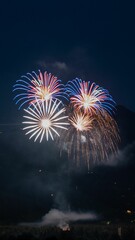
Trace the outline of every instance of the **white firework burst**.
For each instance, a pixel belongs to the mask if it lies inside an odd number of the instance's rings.
[[[65,108],[63,108],[61,101],[57,100],[54,101],[52,100],[49,101],[45,101],[41,103],[37,102],[32,104],[28,109],[24,109],[24,111],[28,113],[28,115],[23,117],[27,119],[27,121],[24,121],[23,124],[27,124],[29,126],[24,127],[23,130],[27,130],[26,135],[30,134],[29,140],[30,139],[34,137],[35,138],[34,141],[36,141],[39,137],[41,143],[45,135],[46,137],[47,142],[49,138],[49,135],[53,141],[54,139],[53,133],[59,136],[60,136],[58,131],[56,130],[61,129],[67,130],[67,126],[70,124],[65,120],[69,117],[67,116],[65,116]]]

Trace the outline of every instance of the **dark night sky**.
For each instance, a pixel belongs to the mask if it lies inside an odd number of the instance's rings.
[[[116,167],[103,167],[96,169],[90,174],[75,174],[68,177],[65,172],[54,143],[50,142],[39,145],[29,141],[23,134],[19,126],[11,124],[21,123],[22,119],[22,111],[19,112],[13,101],[12,87],[16,80],[22,75],[32,71],[47,70],[55,74],[65,82],[76,77],[86,80],[94,81],[102,87],[107,88],[117,103],[132,111],[135,111],[135,18],[134,12],[135,8],[134,1],[115,1],[39,1],[3,1],[0,5],[0,81],[1,85],[0,90],[0,125],[1,129],[0,140],[0,209],[1,213],[0,222],[4,222],[23,221],[36,219],[45,214],[45,212],[53,206],[52,193],[56,196],[57,188],[73,209],[82,210],[94,209],[96,211],[102,212],[101,208],[105,206],[107,201],[111,203],[106,211],[114,212],[119,216],[118,212],[129,207],[134,208],[133,200],[135,196],[134,179],[133,162],[134,154],[130,155],[131,165],[126,164]],[[129,147],[125,145],[126,149],[122,150],[124,155],[123,159],[128,158],[128,154],[133,152],[132,142],[134,138],[133,136],[131,141],[125,140],[125,142],[131,144]],[[105,196],[101,193],[101,188],[104,193],[108,192]],[[74,192],[78,185],[78,193]],[[106,185],[105,178],[109,179]],[[100,205],[98,199],[102,200]],[[116,192],[116,198],[113,196]],[[129,121],[130,117],[126,120]]]
[[[126,1],[89,1],[89,3],[85,3],[81,1],[71,3],[67,1],[53,1],[53,3],[48,1],[5,1],[1,3],[0,26],[1,36],[0,40],[1,52],[0,50],[1,69],[0,74],[2,94],[1,95],[1,104],[5,103],[7,108],[11,104],[12,100],[11,92],[13,83],[22,75],[33,70],[44,69],[50,70],[57,74],[57,76],[66,81],[75,77],[81,77],[84,79],[93,81],[108,89],[113,96],[117,103],[125,106],[134,111],[135,109],[134,81],[135,75],[135,44],[135,26],[134,5],[127,4]],[[62,62],[66,64],[67,68],[66,73],[60,69],[53,69],[54,62]]]

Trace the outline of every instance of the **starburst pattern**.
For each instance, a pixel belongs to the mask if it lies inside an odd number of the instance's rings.
[[[74,112],[69,118],[70,123],[75,127],[77,131],[81,131],[81,132],[90,130],[92,128],[92,124],[93,118],[89,116],[89,114],[82,113],[81,111],[76,111],[78,112]]]
[[[24,121],[23,124],[27,124],[29,126],[24,127],[23,130],[27,130],[26,135],[29,134],[30,134],[29,140],[30,139],[34,137],[35,138],[34,141],[36,141],[39,137],[41,143],[45,134],[47,142],[50,136],[53,141],[54,139],[54,134],[58,136],[60,136],[58,129],[62,129],[67,130],[67,126],[70,124],[66,121],[67,117],[64,113],[65,113],[65,108],[63,108],[62,103],[58,100],[54,100],[56,101],[49,100],[51,101],[45,101],[40,104],[38,101],[35,103],[33,103],[29,109],[24,109],[24,110],[28,115],[23,117],[28,120],[26,121]]]
[[[101,111],[105,110],[109,113],[111,113],[112,112],[115,105],[115,103],[111,96],[107,90],[100,87],[94,83],[91,84],[90,81],[88,82],[83,81],[80,79],[77,78],[73,80],[68,82],[67,85],[66,90],[67,88],[67,93],[69,94],[70,100],[74,107],[79,110],[82,109],[86,112],[90,112],[91,114],[96,113],[98,113],[98,111],[103,112]]]
[[[13,93],[14,91],[21,92],[15,96],[14,99],[16,102],[16,104],[19,104],[19,109],[24,105],[28,103],[30,105],[38,101],[41,103],[44,101],[47,101],[53,99],[58,99],[62,97],[65,97],[66,99],[66,94],[64,91],[64,86],[59,79],[50,73],[44,72],[44,74],[43,75],[39,69],[39,74],[37,74],[33,71],[32,73],[27,73],[27,75],[26,76],[22,76],[21,79],[17,80],[15,85],[13,87]]]

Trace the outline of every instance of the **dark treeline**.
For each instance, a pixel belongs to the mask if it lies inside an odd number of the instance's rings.
[[[90,240],[131,240],[135,239],[135,226],[134,224],[120,225],[111,225],[113,224],[108,225],[88,224],[75,224],[70,227],[70,231],[64,231],[57,227],[38,227],[40,228],[35,227],[13,226],[1,226],[0,229],[0,240],[39,240],[37,239],[44,240]]]

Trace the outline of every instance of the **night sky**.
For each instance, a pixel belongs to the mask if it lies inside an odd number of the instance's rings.
[[[11,1],[7,0],[0,4],[0,81],[1,85],[0,90],[0,95],[1,99],[0,104],[0,223],[16,223],[26,221],[33,221],[42,218],[43,215],[53,207],[64,210],[69,208],[78,211],[95,211],[105,218],[110,219],[121,218],[129,219],[125,211],[130,208],[134,214],[130,217],[135,219],[135,178],[134,174],[135,166],[135,130],[134,126],[135,114],[135,23],[134,4],[126,1],[61,1]],[[115,101],[119,105],[116,116],[120,130],[121,139],[120,150],[120,155],[110,165],[97,167],[87,172],[76,171],[70,172],[67,169],[67,157],[63,156],[60,158],[57,146],[51,141],[38,144],[28,140],[21,129],[23,110],[19,111],[13,100],[14,95],[12,91],[15,82],[20,76],[33,71],[38,72],[38,68],[43,71],[47,70],[55,75],[65,83],[70,80],[76,77],[86,80],[94,81],[101,86],[109,90]]]

